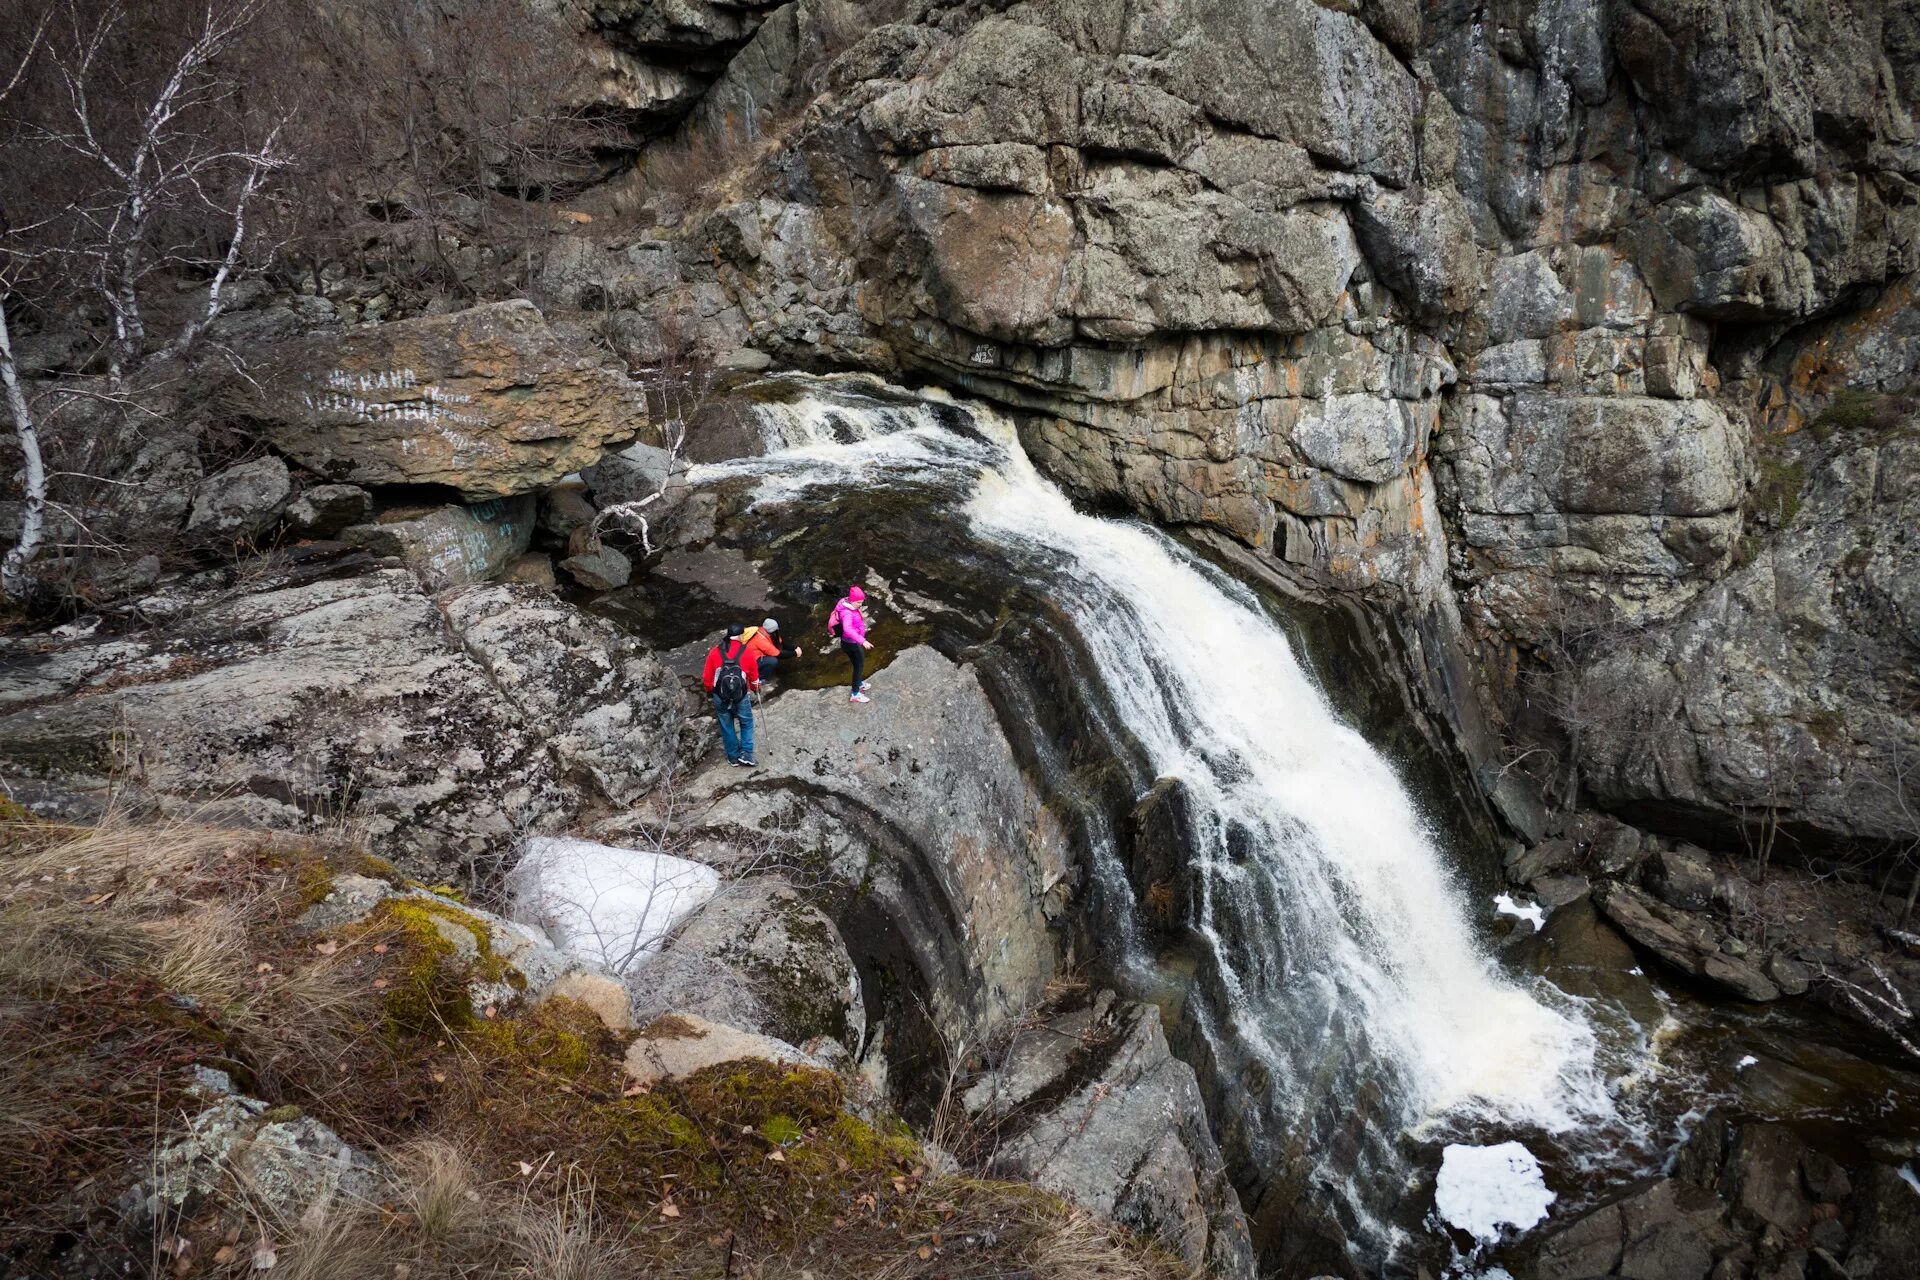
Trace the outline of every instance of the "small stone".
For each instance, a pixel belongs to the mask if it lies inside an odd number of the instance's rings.
[[[603,544],[598,549],[567,557],[559,566],[581,585],[593,590],[610,591],[627,585],[632,576],[632,563],[622,552]]]
[[[1767,962],[1765,971],[1783,993],[1789,996],[1803,995],[1811,988],[1812,970],[1807,966],[1781,953],[1775,953]]]
[[[1661,900],[1680,910],[1695,911],[1705,910],[1713,904],[1716,879],[1714,869],[1701,858],[1679,851],[1662,851],[1653,856],[1646,871],[1648,885]]]
[[[1541,841],[1506,863],[1508,881],[1518,884],[1530,884],[1546,876],[1570,872],[1581,863],[1580,848],[1572,839],[1562,837]]]
[[[1575,875],[1548,875],[1535,880],[1530,886],[1538,902],[1551,912],[1572,904],[1589,893],[1590,883],[1586,876]]]
[[[719,361],[719,367],[723,372],[734,373],[757,373],[764,372],[773,366],[773,358],[765,353],[752,348],[740,348],[728,354]]]
[[[617,1033],[631,1030],[634,1025],[629,994],[624,984],[607,975],[588,972],[577,972],[561,977],[546,993],[546,999],[563,998],[570,999],[591,1009],[610,1031]]]
[[[307,538],[332,538],[349,526],[370,520],[373,513],[373,498],[369,492],[359,486],[343,484],[327,484],[304,490],[288,509],[286,517],[291,531],[297,536]]]
[[[277,457],[269,456],[226,469],[204,479],[195,489],[192,510],[186,525],[189,533],[205,538],[243,539],[260,535],[271,528],[287,505],[292,490],[287,464]]]
[[[551,589],[557,586],[558,581],[552,558],[543,552],[529,552],[518,557],[507,570],[506,581]]]
[[[599,512],[578,483],[557,485],[549,490],[541,498],[540,525],[542,531],[557,538],[567,538],[574,530],[593,522]]]

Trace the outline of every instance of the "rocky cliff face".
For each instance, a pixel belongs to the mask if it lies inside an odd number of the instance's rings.
[[[1577,670],[1627,636],[1662,724],[1656,752],[1635,732],[1572,734],[1573,765],[1601,799],[1689,813],[1726,833],[1753,804],[1774,806],[1816,839],[1896,837],[1898,806],[1872,802],[1891,775],[1853,745],[1870,735],[1894,758],[1916,752],[1911,612],[1878,584],[1915,576],[1900,483],[1911,415],[1830,453],[1853,461],[1798,461],[1802,434],[1839,396],[1896,397],[1913,383],[1911,274],[1920,264],[1915,101],[1920,22],[1912,4],[1557,0],[1534,4],[1200,0],[915,4],[822,67],[793,32],[832,6],[805,0],[779,10],[732,62],[683,135],[692,148],[756,147],[727,187],[679,226],[692,275],[723,288],[749,341],[783,360],[920,372],[1026,410],[1030,450],[1089,499],[1123,502],[1164,522],[1217,528],[1316,581],[1457,616],[1499,709],[1524,714],[1506,672],[1537,657]],[[1773,675],[1694,688],[1702,627]],[[1810,655],[1840,648],[1886,676],[1872,687],[1806,675]],[[1865,555],[1865,605],[1844,557]],[[1791,561],[1793,588],[1755,591]],[[1714,624],[1733,600],[1742,618],[1730,637]],[[1762,753],[1776,762],[1765,785],[1748,765]]]

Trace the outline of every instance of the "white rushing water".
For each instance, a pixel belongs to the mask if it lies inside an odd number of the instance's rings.
[[[1272,618],[1251,593],[1145,524],[1085,515],[1029,463],[1009,423],[980,406],[912,405],[866,409],[809,397],[760,411],[775,454],[707,471],[762,476],[758,501],[786,501],[817,485],[886,485],[943,475],[972,489],[963,509],[972,536],[996,549],[1073,620],[1113,703],[1113,718],[1139,745],[1154,776],[1177,779],[1188,791],[1194,915],[1189,924],[1216,968],[1226,996],[1189,1015],[1216,1020],[1204,1034],[1240,1045],[1267,1069],[1278,1108],[1307,1105],[1328,1086],[1329,1059],[1367,1057],[1359,1073],[1380,1083],[1383,1128],[1416,1134],[1435,1124],[1521,1125],[1559,1132],[1611,1113],[1590,1030],[1574,1011],[1550,1006],[1501,973],[1476,942],[1461,890],[1395,771],[1360,735],[1339,720]]]

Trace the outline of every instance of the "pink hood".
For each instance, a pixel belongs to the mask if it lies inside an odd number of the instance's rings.
[[[850,591],[848,597],[837,603],[830,617],[828,628],[832,629],[834,619],[838,619],[840,635],[844,641],[859,644],[865,643],[867,623],[864,615],[858,607],[858,602],[864,598],[864,593],[857,587]]]

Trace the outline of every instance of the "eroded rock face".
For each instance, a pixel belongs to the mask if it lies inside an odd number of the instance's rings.
[[[711,768],[686,779],[629,820],[680,830],[683,855],[709,862],[726,874],[793,857],[860,893],[835,918],[860,965],[917,970],[934,1025],[955,1037],[993,1034],[1037,1004],[1060,963],[1064,939],[1051,925],[1065,913],[1076,881],[1065,831],[1017,764],[976,674],[923,647],[908,650],[874,675],[871,706],[849,705],[843,688],[786,691],[762,708],[757,771]],[[709,752],[719,758],[710,716],[699,725]]]
[[[1588,785],[1606,801],[1653,817],[1678,810],[1736,813],[1755,807],[1775,808],[1816,829],[1871,841],[1908,839],[1913,799],[1903,763],[1920,754],[1920,725],[1914,715],[1920,679],[1920,426],[1909,422],[1876,433],[1841,429],[1823,446],[1809,432],[1767,460],[1784,525],[1757,549],[1753,561],[1713,584],[1671,622],[1623,640],[1596,660],[1572,687],[1577,694],[1604,700],[1613,712],[1597,721],[1585,758]]]
[[[1155,1007],[1117,1001],[1112,992],[1101,992],[1091,1001],[1019,1030],[998,1056],[999,1061],[968,1088],[962,1102],[976,1123],[992,1131],[991,1171],[1033,1181],[1149,1236],[1189,1265],[1213,1277],[1251,1277],[1256,1270],[1247,1225],[1211,1133],[1193,1068],[1171,1056]]]
[[[728,105],[690,121],[692,146],[773,126],[777,101],[789,127],[721,208],[695,215],[668,299],[711,277],[752,346],[787,361],[924,373],[1023,410],[1028,452],[1082,497],[1226,534],[1319,583],[1457,613],[1500,696],[1513,651],[1553,653],[1590,618],[1663,629],[1748,564],[1774,533],[1755,513],[1768,497],[1773,435],[1805,425],[1840,387],[1895,394],[1915,383],[1910,279],[1920,263],[1915,48],[1910,19],[1861,0],[1614,6],[1571,0],[1487,13],[1473,6],[1185,0],[1143,6],[1020,1],[912,7],[808,77],[809,5],[768,23],[727,75]],[[1753,787],[1691,773],[1749,772],[1756,742],[1806,726],[1812,710],[1752,694],[1719,712],[1668,716],[1655,782],[1597,756],[1593,789],[1612,804],[1660,793],[1727,826]],[[1790,808],[1824,838],[1851,838],[1849,745],[1797,775]],[[1840,688],[1795,680],[1842,717],[1859,705]],[[1690,679],[1678,638],[1665,645],[1666,683]],[[1752,657],[1776,641],[1771,622],[1734,641]],[[1866,518],[1855,512],[1829,532],[1845,547]],[[1834,635],[1880,644],[1848,618]]]
[[[310,337],[272,348],[233,394],[264,436],[281,452],[333,481],[363,484],[437,484],[451,486],[475,501],[538,491],[595,460],[604,445],[633,438],[649,421],[644,398],[622,373],[554,335],[537,309],[525,301],[509,301],[444,315]]]

